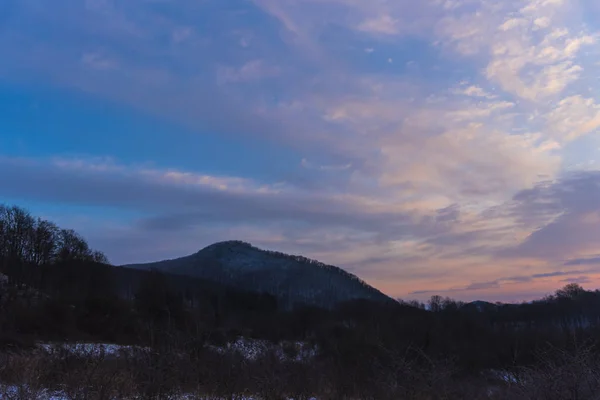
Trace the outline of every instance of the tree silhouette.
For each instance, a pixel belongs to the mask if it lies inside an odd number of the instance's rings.
[[[571,283],[566,285],[562,288],[556,291],[556,297],[560,299],[575,299],[585,293],[585,291],[579,284],[575,283]]]
[[[102,263],[109,262],[103,253],[91,249],[86,241],[75,231],[68,229],[61,229],[51,222],[40,218],[34,218],[27,210],[14,206],[0,205],[0,268],[5,271],[10,268],[17,268],[21,265],[45,265],[76,260],[81,261],[90,261]]]

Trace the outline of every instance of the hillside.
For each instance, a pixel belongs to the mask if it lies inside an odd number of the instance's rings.
[[[337,267],[324,264],[304,257],[263,250],[241,241],[228,241],[211,245],[192,255],[176,259],[144,264],[127,265],[123,267],[139,269],[155,269],[169,273],[207,279],[251,291],[264,292],[274,295],[288,308],[298,303],[326,307],[332,307],[341,302],[360,299],[389,302],[391,299],[355,276]]]

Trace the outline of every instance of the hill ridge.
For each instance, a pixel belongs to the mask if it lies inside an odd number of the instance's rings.
[[[277,251],[262,249],[242,240],[230,240],[211,244],[193,254],[179,258],[151,263],[123,265],[124,267],[140,269],[156,269],[166,272],[212,280],[247,290],[272,294],[289,307],[299,303],[318,306],[333,307],[337,304],[345,301],[362,299],[386,302],[393,300],[355,275],[341,268],[299,255],[292,255]]]

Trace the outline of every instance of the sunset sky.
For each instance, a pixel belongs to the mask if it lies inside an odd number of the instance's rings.
[[[600,286],[600,1],[590,0],[0,0],[0,202],[20,205],[65,227],[76,229],[115,264],[150,261],[187,255],[219,240],[241,239],[261,247],[305,256],[343,267],[393,297],[425,299],[436,293],[466,300],[518,301],[539,297],[573,281],[593,290]]]

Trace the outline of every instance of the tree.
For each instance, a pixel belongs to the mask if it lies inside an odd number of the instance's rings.
[[[433,295],[428,302],[428,306],[430,311],[435,312],[439,312],[443,310],[443,304],[444,300],[441,296],[437,295]]]
[[[105,254],[99,251],[92,251],[91,255],[91,259],[92,261],[98,263],[107,264],[110,262],[109,261]]]
[[[574,299],[580,296],[586,292],[579,284],[575,283],[571,283],[566,285],[562,288],[556,291],[556,297],[560,299]]]
[[[100,252],[91,250],[86,241],[73,230],[60,229],[53,223],[43,219],[32,217],[28,211],[15,206],[10,207],[0,204],[0,267],[5,271],[9,268],[17,268],[21,264],[37,265],[38,266],[67,261],[91,261],[101,263],[108,263],[106,256]]]
[[[135,302],[137,311],[146,319],[150,320],[158,327],[162,327],[171,328],[172,323],[177,323],[182,318],[184,310],[183,297],[171,290],[164,274],[157,270],[152,270],[146,274],[145,278],[141,281],[140,286],[135,295]]]
[[[15,206],[11,207],[4,206],[0,206],[0,220],[2,220],[2,237],[0,241],[2,257],[6,263],[24,262],[31,258],[33,251],[31,247],[31,238],[33,234],[35,222],[34,218],[25,210]]]
[[[35,225],[33,240],[33,253],[32,262],[37,265],[46,265],[53,262],[56,256],[60,230],[56,225],[48,221],[38,218]]]
[[[59,245],[57,257],[59,261],[86,260],[90,260],[92,257],[91,251],[88,245],[82,237],[73,230],[61,229],[59,236]]]

